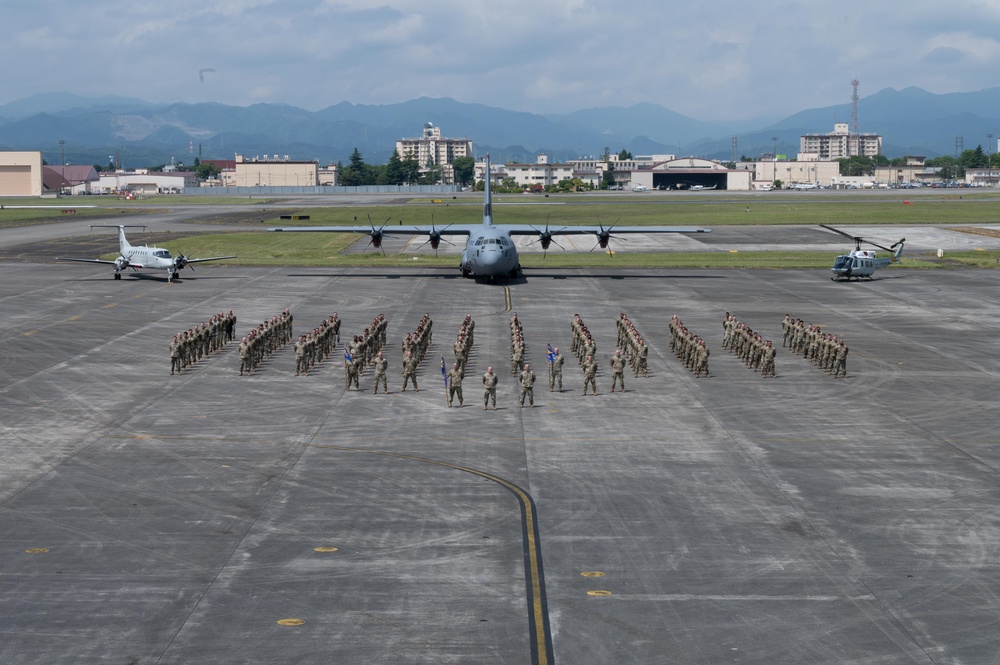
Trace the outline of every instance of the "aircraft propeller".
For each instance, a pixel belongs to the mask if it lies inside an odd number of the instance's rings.
[[[440,230],[437,230],[434,224],[434,217],[432,213],[432,220],[431,229],[428,233],[428,239],[418,247],[418,249],[429,243],[435,251],[435,256],[436,258],[440,242],[444,242],[453,246],[455,244],[443,238],[442,233],[452,225],[450,224]]]
[[[561,249],[565,250],[564,247],[554,240],[553,235],[565,229],[567,227],[563,227],[554,231],[549,231],[549,224],[547,220],[544,231],[538,229],[533,226],[529,226],[538,234],[538,238],[531,241],[528,244],[540,243],[543,249],[543,260],[545,257],[550,244],[554,244]]]
[[[611,232],[619,220],[616,220],[614,224],[610,225],[607,229],[604,228],[602,223],[599,222],[600,231],[596,233],[598,243],[589,251],[592,252],[599,247],[603,249],[608,249],[610,254],[614,255],[610,250],[610,241],[612,238],[623,241],[627,241],[627,239],[620,236],[614,236]]]
[[[385,256],[384,248],[382,250],[382,243],[385,238],[394,236],[384,233],[384,229],[390,220],[389,218],[379,227],[377,229],[371,219],[370,215],[368,215],[368,220],[372,230],[369,234],[370,240],[366,248],[373,245],[376,249],[380,249]]]

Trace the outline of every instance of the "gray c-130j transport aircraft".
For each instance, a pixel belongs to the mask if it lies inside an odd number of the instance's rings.
[[[461,257],[460,267],[463,277],[484,277],[492,280],[501,277],[516,277],[520,268],[518,253],[512,235],[534,235],[544,251],[554,242],[553,236],[595,234],[599,248],[606,249],[611,239],[618,234],[707,233],[709,228],[641,226],[634,227],[608,226],[567,226],[551,230],[546,223],[544,230],[531,225],[493,223],[490,178],[490,161],[487,155],[482,224],[453,224],[438,228],[433,225],[418,225],[391,229],[393,233],[408,232],[426,235],[432,248],[437,249],[443,236],[468,236]],[[371,226],[322,226],[269,228],[270,232],[335,232],[358,233],[370,236],[370,245],[380,249],[384,237],[389,236],[384,224],[380,227]]]

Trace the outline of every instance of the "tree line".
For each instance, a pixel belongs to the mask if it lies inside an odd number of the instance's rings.
[[[985,155],[981,144],[974,149],[964,150],[958,157],[944,156],[927,159],[924,165],[930,168],[940,168],[939,175],[942,180],[956,180],[964,178],[966,170],[972,168],[993,168],[1000,167],[1000,154]],[[840,167],[840,175],[847,176],[867,176],[874,175],[876,167],[897,166],[905,166],[908,158],[904,157],[889,159],[882,155],[872,157],[864,156],[855,156],[838,160]]]
[[[385,165],[367,164],[356,147],[350,157],[348,165],[344,166],[340,161],[337,165],[337,181],[339,185],[348,186],[381,185],[409,185],[440,184],[442,180],[442,169],[440,165],[430,162],[422,166],[411,153],[402,158],[395,150]],[[473,183],[475,162],[473,157],[458,157],[451,161],[456,184],[466,186]]]

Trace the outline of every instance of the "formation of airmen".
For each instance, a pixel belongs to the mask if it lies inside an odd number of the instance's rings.
[[[511,376],[517,376],[524,366],[525,348],[522,325],[515,311],[510,319],[510,327],[511,369]]]
[[[764,340],[761,335],[753,331],[750,327],[739,321],[736,316],[726,312],[724,322],[723,348],[733,353],[743,361],[746,366],[754,371],[760,371],[762,378],[775,377],[775,363],[776,351],[771,340]]]
[[[575,314],[571,324],[571,349],[577,356],[583,372],[584,380],[583,396],[587,395],[588,387],[593,388],[593,395],[597,396],[596,379],[597,368],[596,355],[596,343],[579,314]]]
[[[575,314],[571,324],[571,351],[577,355],[579,363],[582,367],[588,356],[592,359],[597,357],[597,350],[596,343],[579,314]]]
[[[648,378],[647,358],[648,354],[648,348],[645,344],[644,340],[626,314],[622,312],[616,322],[618,330],[618,348],[622,349],[632,368],[634,378],[641,372],[645,378]]]
[[[446,377],[448,393],[448,406],[451,407],[456,396],[457,396],[460,408],[463,404],[462,383],[473,343],[475,323],[470,314],[466,316],[458,332],[454,346],[455,361],[451,369],[447,373]],[[444,370],[444,361],[442,356],[442,370]]]
[[[819,325],[806,324],[802,319],[792,320],[787,313],[782,323],[783,331],[783,345],[787,345],[793,353],[800,353],[815,364],[828,373],[832,373],[836,379],[841,376],[847,378],[846,361],[849,349],[846,344],[844,339],[831,334],[823,333]]]
[[[228,314],[220,312],[210,317],[208,323],[204,322],[186,331],[174,335],[169,347],[171,360],[171,375],[181,373],[182,369],[194,365],[204,356],[220,351],[227,344],[233,340],[236,321],[236,317],[230,309]]]
[[[286,307],[282,313],[260,324],[243,337],[239,347],[240,363],[240,375],[252,375],[253,370],[257,368],[264,358],[268,357],[278,349],[289,343],[292,338],[292,326],[293,318]]]
[[[846,361],[849,350],[844,339],[821,331],[821,327],[787,315],[782,322],[784,348],[801,355],[836,378],[847,377]],[[171,374],[179,373],[212,353],[217,353],[234,338],[236,317],[232,311],[213,315],[208,321],[175,335],[170,342]],[[380,383],[387,394],[386,372],[388,363],[382,351],[386,344],[388,320],[380,313],[362,333],[354,337],[345,348],[346,387],[360,390],[359,379],[369,365],[375,364],[375,394]],[[725,312],[722,346],[763,377],[775,377],[776,347],[732,314]],[[239,343],[240,375],[251,374],[263,360],[291,341],[293,317],[287,309],[248,332]],[[629,364],[634,377],[648,377],[648,346],[630,318],[622,311],[616,321],[618,347],[611,357],[612,389],[624,391],[624,370]],[[310,332],[300,336],[295,344],[296,376],[304,375],[330,356],[339,341],[340,320],[336,311]],[[710,376],[708,367],[709,351],[705,340],[691,333],[675,314],[669,323],[670,348],[695,377]],[[456,397],[463,406],[462,385],[474,340],[475,321],[467,314],[458,332],[454,346],[455,361],[449,372],[442,357],[442,369],[447,377],[449,407]],[[403,339],[403,393],[410,382],[418,392],[416,373],[431,343],[433,321],[425,313],[414,331]],[[534,373],[525,361],[525,341],[523,327],[515,311],[510,320],[511,374],[519,380],[521,404],[533,405]],[[571,350],[576,354],[584,376],[584,396],[590,388],[596,396],[596,342],[578,313],[571,319]],[[563,355],[548,345],[549,391],[562,390]],[[491,368],[484,376],[484,408],[495,401],[497,379]]]
[[[511,373],[518,377],[520,388],[520,406],[524,407],[526,398],[528,399],[530,407],[534,408],[533,397],[533,386],[536,379],[535,373],[530,369],[530,365],[524,362],[525,352],[525,345],[523,333],[523,327],[515,311],[510,319],[511,349]]]
[[[349,390],[352,384],[360,392],[360,376],[384,346],[387,338],[386,334],[388,323],[383,314],[379,313],[373,320],[371,324],[359,335],[355,335],[352,340],[348,342],[344,357],[346,390]]]
[[[708,361],[710,352],[704,340],[690,332],[676,315],[673,315],[669,324],[670,342],[669,347],[692,373],[696,378],[702,375],[709,377]]]
[[[415,331],[407,334],[402,343],[403,356],[402,361],[403,393],[408,385],[411,381],[415,391],[419,391],[416,375],[417,369],[423,359],[432,340],[432,330],[433,322],[426,312],[421,319]]]
[[[321,363],[331,355],[339,338],[339,331],[341,323],[336,312],[325,320],[311,332],[300,336],[294,346],[296,366],[295,376],[307,375],[314,366]]]

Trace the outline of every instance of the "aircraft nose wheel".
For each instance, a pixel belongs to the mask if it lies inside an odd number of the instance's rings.
[[[121,279],[121,275],[118,273],[117,272],[114,276],[115,281],[116,280],[120,280]]]

